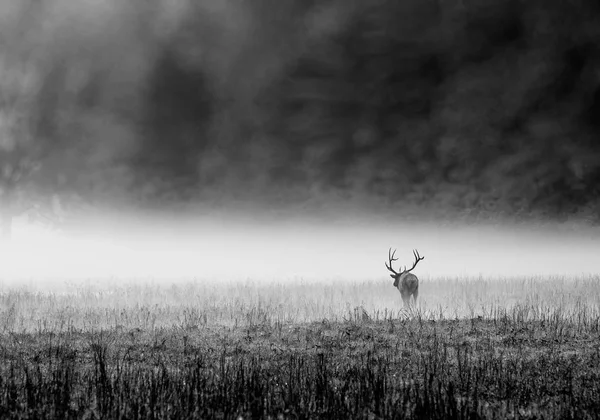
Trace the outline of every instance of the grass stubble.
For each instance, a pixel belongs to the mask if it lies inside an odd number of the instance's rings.
[[[124,419],[261,418],[283,419],[336,418],[414,418],[437,419],[468,418],[598,418],[600,411],[600,278],[592,276],[575,278],[429,279],[422,281],[420,306],[409,311],[401,309],[400,295],[387,282],[371,281],[352,283],[342,281],[266,283],[248,281],[235,283],[181,282],[172,284],[106,281],[63,284],[62,288],[0,285],[0,418],[120,418]]]

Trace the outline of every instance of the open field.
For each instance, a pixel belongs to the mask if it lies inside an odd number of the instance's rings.
[[[341,281],[262,283],[253,281],[220,283],[179,281],[169,285],[163,283],[103,281],[46,286],[0,285],[0,418],[487,418],[598,418],[600,404],[600,277],[581,277],[422,279],[420,306],[412,311],[402,310],[400,296],[387,281],[345,282]]]

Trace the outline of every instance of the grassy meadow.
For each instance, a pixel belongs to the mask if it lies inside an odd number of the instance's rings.
[[[344,280],[261,282],[250,281],[231,282],[191,281],[163,282],[102,280],[51,285],[0,283],[0,418],[149,418],[164,419],[221,418],[225,419],[400,418],[597,418],[600,408],[600,277],[583,275],[579,277],[479,278],[421,278],[420,303],[410,311],[402,308],[399,294],[388,281],[349,282]]]

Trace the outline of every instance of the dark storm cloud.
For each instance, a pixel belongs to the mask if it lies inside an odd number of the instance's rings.
[[[133,195],[165,202],[236,197],[297,203],[315,196],[357,197],[362,200],[477,213],[568,215],[595,218],[599,203],[600,135],[600,23],[598,7],[592,1],[562,2],[488,0],[475,2],[404,1],[335,1],[306,3],[294,0],[251,2],[225,1],[134,2],[128,5],[89,2],[76,7],[66,3],[46,16],[47,22],[65,22],[54,32],[64,36],[49,53],[47,79],[40,113],[47,132],[54,130],[58,137],[74,130],[55,109],[68,109],[79,135],[89,140],[113,160],[124,166],[109,178]],[[70,96],[65,94],[65,83],[75,86]]]

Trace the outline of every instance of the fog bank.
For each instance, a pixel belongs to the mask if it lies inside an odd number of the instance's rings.
[[[597,229],[579,229],[562,226],[533,228],[485,226],[436,225],[432,223],[384,222],[367,218],[333,221],[302,219],[260,219],[217,217],[212,216],[190,220],[173,220],[127,219],[106,221],[102,224],[73,232],[58,233],[23,224],[16,224],[14,242],[2,252],[0,274],[3,280],[24,279],[84,280],[90,278],[154,279],[162,281],[191,280],[210,281],[245,280],[290,282],[301,279],[313,281],[340,280],[389,280],[385,266],[389,247],[397,248],[397,267],[412,264],[412,248],[418,249],[425,258],[413,272],[423,279],[445,277],[480,276],[492,277],[576,275],[600,273],[600,235]]]

